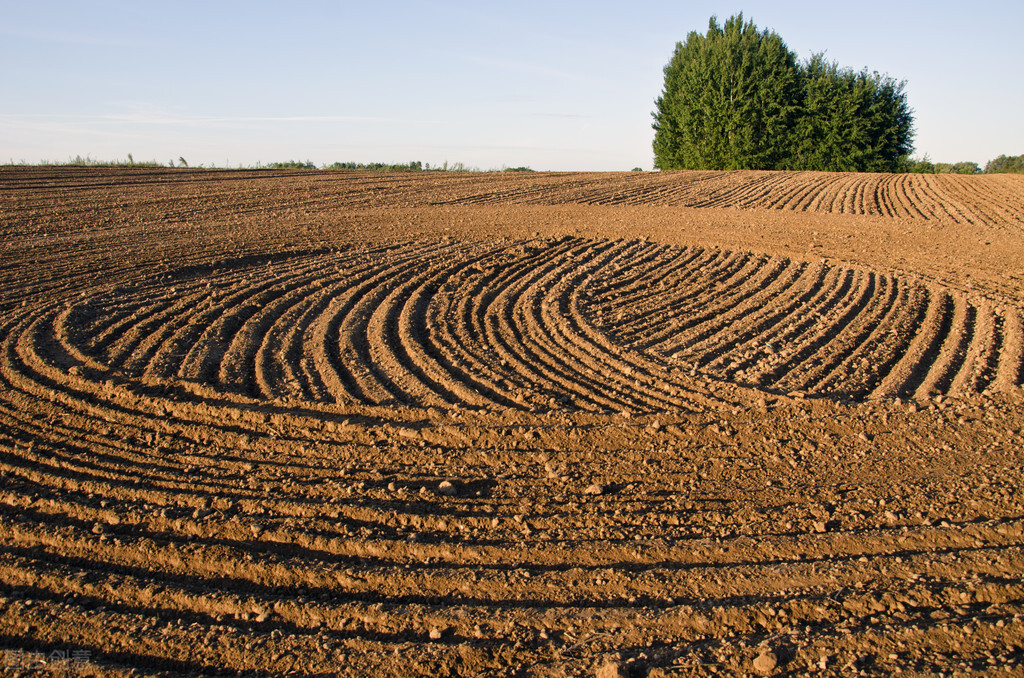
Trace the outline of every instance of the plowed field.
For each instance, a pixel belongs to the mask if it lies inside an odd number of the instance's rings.
[[[471,174],[35,168],[0,169],[0,666],[10,675],[584,676],[1024,674],[1024,177],[733,172]]]

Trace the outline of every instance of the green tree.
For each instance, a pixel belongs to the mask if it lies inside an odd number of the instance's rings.
[[[942,174],[948,173],[959,174],[977,174],[981,172],[981,168],[977,163],[970,161],[962,161],[955,163],[935,163],[935,172]]]
[[[707,35],[690,32],[685,43],[678,43],[670,62],[666,65],[664,90],[656,101],[654,150],[656,169],[771,169],[779,166],[787,157],[799,103],[800,79],[796,58],[777,33],[767,31],[758,32],[753,22],[744,22],[742,13],[729,19],[720,27],[715,16],[710,19]]]
[[[865,70],[856,72],[826,61],[819,53],[802,66],[777,33],[759,30],[740,14],[729,19],[722,28],[712,16],[706,35],[691,31],[685,43],[678,43],[665,71],[664,87],[653,113],[655,168],[660,169],[789,169],[896,172],[908,168],[913,136],[913,117],[906,98],[905,83]]]
[[[831,171],[859,171],[892,172],[901,171],[907,166],[913,138],[913,120],[904,90],[905,84],[866,70],[858,72],[840,68],[836,62],[826,62],[822,54],[813,55],[802,70],[803,94],[802,108],[796,127],[796,140],[789,166],[795,169]]]
[[[985,173],[1024,173],[1024,155],[1012,156],[1001,155],[996,158],[988,162],[984,170]]]
[[[930,159],[926,153],[923,158],[919,159],[915,158],[908,158],[901,170],[901,171],[909,173],[934,174],[936,170],[935,164]]]

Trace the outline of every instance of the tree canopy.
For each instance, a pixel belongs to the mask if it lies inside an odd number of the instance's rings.
[[[665,68],[665,90],[656,102],[654,150],[658,169],[691,168],[716,169],[773,168],[782,160],[780,153],[792,135],[800,84],[796,58],[777,34],[759,31],[739,13],[720,27],[715,17],[710,19],[707,35],[691,31],[685,44],[679,43],[670,62]]]
[[[1024,155],[1012,156],[1001,155],[987,163],[984,171],[987,173],[1024,173]]]
[[[664,87],[653,114],[655,167],[661,169],[796,169],[846,171],[897,171],[906,166],[912,148],[913,120],[902,82],[864,70],[857,72],[826,61],[819,53],[802,65],[776,32],[759,30],[740,13],[719,26],[715,17],[710,19],[707,33],[690,32],[685,43],[679,43],[666,67]]]

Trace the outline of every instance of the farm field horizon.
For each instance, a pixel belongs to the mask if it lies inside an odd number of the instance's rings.
[[[483,173],[0,167],[0,666],[29,676],[39,656],[53,657],[48,669],[99,675],[689,676],[694,675],[1020,675],[1024,659],[1024,176],[768,172]]]

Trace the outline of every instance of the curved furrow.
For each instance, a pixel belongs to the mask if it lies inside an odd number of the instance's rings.
[[[1003,339],[995,378],[992,383],[992,387],[1002,391],[1024,384],[1024,320],[1019,310],[1012,308],[1004,308],[1002,317]]]
[[[417,408],[519,411],[567,408],[606,412],[683,412],[728,406],[746,388],[812,392],[825,396],[962,393],[1013,387],[1021,381],[1020,315],[935,288],[929,293],[899,277],[748,253],[627,241],[566,238],[558,241],[425,242],[289,256],[219,268],[174,270],[159,283],[120,283],[60,304],[27,306],[0,330],[6,353],[0,375],[12,393],[0,405],[42,396],[94,433],[108,426],[132,428],[135,441],[168,428],[199,427],[190,444],[201,446],[205,429],[228,432],[237,425],[275,432],[282,427],[317,432],[324,422],[292,419],[288,408],[300,405],[333,412],[397,403]],[[892,214],[910,215],[902,201],[914,182],[896,179],[880,187],[879,199]],[[87,443],[125,457],[111,464],[144,464],[147,450],[100,437]],[[717,383],[736,384],[720,391],[695,376],[698,369]],[[812,210],[802,186],[787,197]],[[5,416],[15,432],[35,424],[13,420],[11,404]],[[190,467],[157,450],[150,460]],[[275,401],[265,416],[252,409],[262,401]],[[820,180],[837,191],[841,181],[827,174]]]
[[[990,189],[985,196],[997,214],[1005,214],[1005,225],[1019,231],[1024,223],[1024,178],[1019,174],[1000,174],[996,175],[989,175],[985,184]],[[1002,226],[1004,224],[993,224]]]
[[[599,350],[593,351],[608,368],[632,377],[637,376],[634,385],[648,393],[649,407],[663,407],[689,409],[722,404],[722,398],[696,393],[689,382],[679,379],[663,360],[653,360],[656,355],[639,351],[634,345],[629,352],[609,340],[608,335],[592,323],[583,309],[581,299],[586,296],[588,284],[592,281],[591,277],[572,290],[569,299],[568,317],[572,320],[574,331]],[[638,383],[641,378],[646,380],[645,384]]]
[[[650,277],[663,277],[671,274],[671,270],[686,267],[679,252],[669,247],[635,241],[628,249],[623,249],[615,260],[609,263],[607,268],[616,272],[615,278],[608,277],[610,283],[605,292],[620,295],[628,294],[640,287],[650,288]],[[666,271],[666,264],[671,267]],[[628,270],[622,270],[628,266]]]
[[[695,298],[687,305],[693,310],[686,314],[686,307],[680,308],[679,312],[682,316],[671,329],[671,335],[654,337],[659,340],[658,351],[664,354],[673,355],[678,352],[699,362],[699,352],[695,352],[692,347],[702,342],[713,342],[715,337],[739,314],[738,307],[749,308],[757,298],[771,297],[772,292],[786,289],[799,271],[799,266],[793,268],[788,260],[770,259],[764,266],[756,259],[748,263],[753,267],[755,276],[736,275],[731,285],[727,283],[720,289],[708,286],[703,289],[703,295]]]
[[[575,277],[566,279],[561,283],[562,293],[555,299],[558,305],[555,325],[568,346],[575,346],[574,356],[599,373],[625,375],[627,383],[632,379],[632,395],[645,398],[645,409],[683,408],[686,403],[677,396],[678,387],[663,366],[644,358],[642,353],[634,349],[627,353],[611,342],[585,320],[579,309],[580,294],[591,275],[591,270],[601,270],[618,252],[608,252],[602,260],[597,260],[585,267],[578,268]]]
[[[528,250],[523,258],[504,268],[487,266],[456,279],[438,308],[439,337],[450,336],[449,344],[458,348],[456,354],[464,370],[482,374],[493,374],[495,383],[502,381],[504,392],[520,406],[524,406],[546,393],[565,399],[571,390],[571,382],[545,371],[543,360],[524,333],[520,324],[509,321],[518,297],[530,293],[538,279],[558,265],[557,261],[577,247],[573,241],[568,240],[537,250]]]
[[[61,487],[71,493],[117,496],[143,500],[152,503],[172,503],[193,495],[224,494],[238,498],[245,498],[235,492],[229,479],[219,478],[217,458],[207,455],[190,455],[190,461],[201,461],[203,473],[192,473],[193,464],[181,462],[182,450],[164,450],[158,445],[122,441],[108,436],[91,434],[79,428],[84,423],[77,417],[72,425],[34,431],[31,426],[24,429],[23,435],[31,439],[28,444],[14,445],[2,458],[2,466],[25,481],[45,486]],[[183,476],[190,478],[183,483]]]
[[[273,296],[274,280],[262,280],[257,283],[248,283],[253,274],[242,271],[232,271],[225,276],[216,278],[218,289],[210,289],[202,303],[196,303],[186,312],[181,312],[175,321],[143,338],[124,367],[153,378],[165,378],[178,377],[209,385],[216,385],[224,355],[237,329],[250,317],[258,312],[262,295]]]
[[[870,301],[875,291],[875,277],[867,273],[851,271],[839,288],[838,295],[822,321],[812,316],[804,316],[799,322],[790,324],[781,336],[777,354],[772,362],[760,371],[758,378],[761,384],[774,386],[781,380],[791,374],[796,374],[805,369],[807,361],[816,361],[817,357],[857,316]]]
[[[667,172],[660,172],[658,176],[664,175],[664,185],[666,200],[664,205],[674,207],[699,207],[705,204],[708,194],[719,179],[717,172],[709,171],[700,172],[695,171],[685,173],[685,180],[675,173]]]
[[[519,295],[514,301],[511,310],[512,320],[525,329],[522,336],[529,342],[532,354],[538,357],[545,373],[558,376],[556,380],[570,386],[570,398],[583,398],[604,408],[643,408],[645,403],[623,387],[624,375],[615,373],[603,374],[585,352],[576,352],[572,337],[565,334],[563,325],[565,309],[562,302],[566,290],[565,279],[575,271],[584,268],[594,260],[607,259],[612,253],[607,252],[613,246],[579,243],[565,260],[538,278],[527,290],[530,294]]]
[[[304,308],[296,314],[293,323],[287,315],[270,330],[265,356],[278,356],[277,363],[264,367],[269,389],[283,389],[302,398],[317,402],[330,402],[349,399],[363,402],[362,393],[350,371],[343,365],[330,347],[327,336],[337,337],[337,326],[333,321],[341,322],[339,317],[327,312],[333,304],[337,310],[344,307],[346,299],[351,300],[381,282],[388,274],[379,270],[377,258],[383,258],[390,248],[377,248],[370,250],[351,250],[340,255],[333,261],[327,260],[323,272],[323,286],[304,302]],[[418,247],[406,252],[406,261],[412,261],[423,252]],[[275,373],[280,375],[280,381],[271,383]]]
[[[1005,210],[1008,201],[1002,200],[991,201],[986,188],[990,183],[973,181],[965,175],[950,174],[942,176],[945,181],[949,197],[956,205],[969,223],[990,224],[1005,223],[1014,219]]]
[[[850,305],[839,321],[832,327],[837,333],[827,337],[827,342],[820,351],[816,351],[804,362],[804,368],[782,375],[776,385],[782,389],[800,391],[813,389],[843,364],[855,348],[863,342],[877,325],[879,320],[891,311],[896,292],[890,278],[873,273],[867,273],[868,281],[861,296]]]
[[[922,218],[927,219],[928,217],[918,206],[914,195],[911,186],[912,175],[907,174],[898,175],[892,186],[892,197],[899,207],[902,216],[914,219]]]
[[[559,356],[565,361],[573,360],[576,374],[575,380],[580,384],[586,383],[594,393],[615,396],[608,404],[613,408],[656,410],[679,405],[678,401],[670,403],[671,396],[658,391],[656,383],[653,389],[647,382],[647,370],[638,371],[630,361],[619,359],[617,349],[608,343],[607,350],[588,341],[586,333],[580,331],[572,320],[570,279],[564,279],[553,287],[540,305],[540,311],[551,340],[550,349],[552,353],[564,347]]]
[[[830,358],[822,361],[813,385],[807,384],[804,388],[813,389],[817,393],[865,393],[864,383],[877,378],[875,371],[888,362],[890,349],[899,351],[902,347],[892,345],[893,338],[901,336],[896,330],[908,310],[905,286],[900,284],[899,278],[879,275],[878,294],[847,328],[845,335],[838,337],[828,348],[834,352]]]
[[[799,303],[799,313],[783,313],[773,310],[763,322],[763,328],[737,347],[730,355],[731,365],[726,371],[727,378],[740,377],[743,382],[760,386],[765,375],[788,355],[796,353],[812,327],[820,324],[834,308],[839,307],[850,290],[854,276],[852,270],[825,266],[822,275],[821,284],[810,288],[799,297],[791,302],[791,312]]]
[[[948,330],[949,312],[949,297],[947,293],[916,285],[915,296],[918,300],[918,314],[917,321],[911,329],[912,333],[906,343],[906,347],[890,369],[872,391],[871,396],[876,398],[893,394],[904,396],[912,394],[923,380]]]
[[[730,338],[705,353],[703,360],[708,367],[713,367],[727,356],[730,361],[736,361],[734,353],[741,346],[752,341],[764,342],[764,335],[783,322],[808,315],[814,311],[808,307],[812,300],[822,295],[828,269],[824,264],[803,266],[791,266],[789,271],[790,281],[776,292],[769,292],[771,303],[765,303],[765,299],[758,299],[758,293],[752,294],[749,302],[736,306],[736,318],[729,328]]]
[[[507,381],[501,366],[507,364],[508,354],[483,344],[473,322],[473,301],[477,295],[477,287],[487,287],[485,282],[472,283],[473,275],[467,270],[461,270],[445,280],[437,281],[438,289],[422,310],[421,322],[426,328],[429,350],[453,374],[453,378],[465,388],[494,395],[495,401],[515,401],[507,407],[525,407],[524,394],[514,392],[525,387],[525,380],[514,383]]]
[[[567,248],[561,244],[528,255],[520,262],[503,270],[482,262],[477,266],[468,268],[445,283],[444,289],[439,293],[433,314],[438,330],[435,334],[439,342],[448,347],[454,365],[466,372],[490,374],[495,384],[500,381],[509,383],[502,388],[511,394],[518,390],[517,404],[526,405],[526,392],[532,392],[542,383],[536,360],[513,331],[489,334],[491,326],[497,325],[501,310],[495,308],[494,300],[521,283],[524,277],[539,275],[538,271],[554,265],[551,261]]]
[[[969,191],[967,197],[961,194],[957,176],[953,174],[929,175],[929,182],[934,193],[937,204],[947,213],[950,219],[961,224],[974,224],[979,221],[969,205],[971,199],[975,191]]]
[[[892,218],[898,218],[900,215],[897,202],[893,199],[894,187],[898,179],[898,175],[886,174],[877,174],[873,173],[870,175],[874,185],[874,201],[879,214],[885,217]]]
[[[959,295],[950,295],[949,300],[953,307],[949,326],[937,355],[928,370],[927,374],[919,386],[916,393],[917,397],[929,397],[936,393],[946,393],[954,377],[963,364],[969,346],[974,336],[976,309]]]
[[[346,283],[327,282],[318,290],[306,298],[301,305],[293,307],[269,330],[266,343],[261,348],[264,352],[264,360],[274,360],[272,364],[265,364],[261,371],[266,384],[263,388],[270,394],[280,392],[294,394],[299,398],[315,402],[334,402],[346,389],[342,384],[344,370],[336,365],[332,369],[322,364],[326,359],[326,353],[318,350],[327,334],[324,318],[332,304],[338,304],[338,297],[347,292],[374,285],[374,276],[380,275],[370,267],[346,274]],[[329,380],[334,389],[327,386]]]
[[[625,252],[608,268],[614,275],[604,272],[596,279],[602,283],[597,292],[600,313],[612,312],[616,307],[622,317],[618,325],[620,331],[624,332],[643,317],[649,315],[648,309],[653,306],[676,306],[680,295],[689,293],[700,294],[699,287],[693,288],[690,282],[702,276],[712,279],[729,276],[732,271],[743,266],[746,262],[743,256],[720,250],[703,250],[681,253],[670,248],[661,251],[653,250],[639,260]],[[657,284],[652,284],[652,279],[657,279]]]
[[[960,366],[945,392],[955,394],[982,392],[994,377],[995,368],[1002,343],[1002,333],[998,317],[987,301],[978,306],[970,305],[968,310],[974,314],[971,336],[964,347],[964,356]]]
[[[516,286],[521,278],[544,269],[554,257],[568,250],[568,244],[563,244],[537,250],[527,246],[502,265],[502,253],[496,252],[472,263],[471,267],[449,277],[448,284],[442,287],[432,302],[428,321],[433,329],[430,334],[432,350],[455,370],[459,380],[467,384],[474,391],[489,394],[493,401],[506,407],[521,408],[547,388],[532,360],[523,360],[523,356],[516,354],[506,342],[489,342],[487,326],[493,326],[501,312],[494,303],[499,291]]]
[[[93,319],[90,334],[90,352],[105,355],[108,362],[117,360],[116,354],[109,348],[135,326],[163,312],[163,320],[154,320],[151,324],[154,328],[174,315],[166,312],[176,301],[167,297],[165,291],[154,286],[152,294],[142,295],[130,290],[114,290],[107,294],[97,295],[92,301],[104,309],[103,315]]]
[[[808,211],[809,205],[816,197],[820,196],[834,178],[816,173],[811,173],[800,176],[789,174],[789,189],[784,192],[780,191],[778,198],[770,208],[800,212]]]
[[[828,212],[840,214],[856,214],[856,199],[858,187],[860,186],[860,175],[855,173],[844,173],[840,179],[837,189]]]
[[[899,189],[899,185],[904,175],[879,175],[878,180],[879,184],[878,197],[883,215],[890,218],[899,218],[907,216],[904,212],[903,206],[900,200]]]
[[[571,240],[560,245],[559,251],[549,253],[539,261],[537,266],[522,269],[522,274],[495,289],[482,281],[463,308],[463,317],[484,346],[492,348],[507,366],[508,379],[533,392],[548,393],[551,401],[564,403],[575,399],[575,406],[600,409],[609,406],[603,397],[594,398],[590,391],[581,391],[575,373],[549,352],[547,344],[537,341],[539,314],[532,311],[540,304],[541,289],[572,265],[561,261],[568,257],[574,259],[589,248]]]
[[[377,311],[387,298],[411,276],[415,275],[423,269],[424,263],[418,259],[411,258],[381,266],[374,277],[355,287],[343,287],[313,325],[309,351],[320,379],[327,385],[333,399],[339,403],[350,400],[372,404],[387,404],[407,401],[408,397],[394,381],[388,367],[376,360],[370,348],[374,345],[371,329]]]
[[[795,175],[786,171],[781,171],[770,186],[769,190],[756,200],[742,204],[741,207],[777,210],[789,210],[788,205],[793,201],[795,197],[804,193],[812,181],[805,177],[800,183],[794,182]]]
[[[344,321],[340,327],[344,337],[340,343],[343,357],[346,345],[356,350],[359,361],[370,367],[382,388],[398,403],[435,405],[452,403],[450,397],[438,397],[431,389],[432,384],[425,383],[425,377],[412,363],[405,349],[405,345],[395,328],[398,311],[405,300],[431,273],[431,263],[421,261],[408,267],[399,275],[389,272],[389,279],[385,284],[376,286],[352,307],[352,316],[359,319],[355,325]]]
[[[126,322],[118,323],[103,338],[103,343],[96,348],[103,353],[110,364],[136,376],[141,376],[152,355],[157,351],[163,340],[181,328],[189,324],[190,314],[200,303],[200,299],[159,300],[154,304],[149,304],[130,316]]]
[[[839,192],[838,187],[845,181],[842,174],[825,175],[823,182],[814,185],[814,190],[807,193],[795,207],[796,211],[808,211],[818,213],[831,213],[836,196]]]
[[[9,385],[6,401],[20,404],[14,412],[31,412],[37,398],[46,403],[50,413],[47,424],[24,420],[19,427],[29,438],[26,452],[30,452],[38,441],[45,441],[45,453],[32,452],[33,458],[62,469],[71,469],[79,482],[117,482],[135,485],[141,476],[148,478],[156,471],[163,471],[156,480],[174,478],[177,471],[174,458],[163,456],[157,449],[137,450],[109,438],[110,433],[95,435],[87,433],[89,421],[106,432],[123,420],[130,420],[139,415],[151,417],[152,413],[140,410],[126,409],[122,403],[105,403],[107,392],[100,386],[70,375],[61,367],[71,359],[61,357],[60,343],[52,336],[52,315],[42,314],[27,325],[15,342],[9,342],[4,353],[2,377]],[[17,399],[15,393],[23,393],[28,400]],[[65,414],[54,417],[54,408]],[[136,426],[128,429],[141,432]]]
[[[944,217],[944,212],[941,212],[941,208],[927,179],[927,175],[911,174],[907,176],[906,184],[909,201],[925,220],[938,220]]]
[[[312,385],[305,379],[302,367],[307,358],[298,351],[289,349],[294,345],[301,346],[303,332],[318,305],[331,296],[332,291],[328,282],[317,276],[312,282],[306,294],[297,296],[288,303],[279,305],[278,312],[265,324],[260,343],[253,357],[254,365],[253,375],[255,388],[262,398],[290,398],[317,401],[326,399],[326,393],[318,379]]]
[[[986,215],[986,224],[990,226],[1011,225],[1016,225],[1018,230],[1024,223],[1024,200],[1020,199],[1024,191],[1024,183],[1021,179],[1019,174],[1000,174],[998,175],[986,175],[986,180],[978,186],[963,185],[963,189],[967,199],[976,200],[980,208],[984,208]]]
[[[730,199],[726,202],[715,206],[723,206],[745,208],[756,208],[765,207],[767,203],[773,203],[775,190],[784,190],[788,182],[783,173],[767,172],[753,172],[749,174],[751,178],[747,186],[731,187],[726,192]]]
[[[925,310],[920,303],[914,303],[919,299],[916,289],[898,278],[892,278],[891,283],[891,308],[864,337],[851,356],[838,367],[829,378],[823,379],[818,390],[824,393],[841,391],[859,396],[870,393],[886,376],[898,362],[903,352],[907,350],[915,326],[924,316]]]
[[[748,174],[750,180],[737,186],[729,184],[717,194],[713,194],[713,199],[705,206],[712,207],[733,207],[746,208],[763,206],[766,200],[772,200],[775,191],[781,187],[785,187],[787,180],[783,173],[769,172],[752,172]]]
[[[867,182],[862,174],[858,173],[851,177],[850,186],[848,194],[842,212],[846,214],[867,214],[867,209],[865,203],[865,196],[867,189]]]
[[[464,266],[463,262],[448,263],[440,256],[441,261],[407,280],[382,302],[370,325],[370,350],[379,364],[391,364],[395,366],[393,380],[403,385],[403,389],[418,406],[464,404],[477,407],[487,405],[489,400],[444,365],[443,357],[431,351],[427,343],[426,308],[439,283]]]
[[[692,283],[718,270],[736,264],[737,258],[727,251],[715,249],[692,249],[678,264],[668,267],[656,290],[643,277],[632,275],[632,268],[623,276],[623,269],[628,265],[624,262],[613,267],[614,275],[603,274],[594,281],[591,305],[595,314],[604,315],[615,312],[624,314],[617,326],[623,333],[633,320],[626,320],[625,315],[634,316],[630,309],[647,300],[655,302],[677,299],[685,295],[695,296],[701,294],[701,287]],[[667,293],[660,288],[666,278],[673,284]],[[667,305],[675,302],[669,301]]]
[[[716,265],[709,270],[703,267],[696,269],[692,280],[679,281],[671,292],[660,294],[653,298],[653,308],[645,307],[636,308],[632,299],[627,299],[628,310],[615,311],[614,305],[608,317],[614,313],[618,321],[609,331],[638,348],[649,350],[656,346],[659,352],[669,354],[693,340],[691,336],[681,340],[680,334],[697,332],[701,324],[713,319],[717,312],[731,308],[747,296],[746,287],[752,284],[769,285],[782,271],[784,264],[767,265],[771,260],[742,253],[723,252]],[[678,346],[674,350],[665,346]],[[621,307],[621,299],[615,306]]]
[[[575,271],[586,270],[612,258],[623,245],[595,247],[583,242],[566,262],[542,276],[533,285],[540,293],[516,298],[513,315],[527,330],[524,335],[531,344],[534,354],[541,357],[546,372],[559,375],[559,381],[571,385],[569,396],[574,399],[582,398],[601,408],[622,409],[645,409],[648,405],[641,386],[636,386],[634,377],[616,370],[605,372],[600,360],[590,353],[594,349],[571,331],[566,322],[569,311],[567,303],[568,290],[566,280]]]
[[[632,300],[628,300],[629,310],[615,312],[614,307],[602,319],[614,335],[633,346],[667,355],[677,350],[679,345],[689,343],[680,338],[686,331],[692,332],[715,315],[709,308],[727,309],[737,300],[745,298],[744,286],[751,278],[769,280],[777,272],[770,266],[765,266],[766,258],[750,257],[730,253],[722,258],[719,272],[696,269],[692,280],[680,280],[670,291],[653,297],[647,305],[636,308]],[[612,326],[611,317],[622,319]],[[720,302],[708,301],[709,298],[720,298]]]
[[[700,368],[707,368],[723,353],[732,349],[736,343],[743,340],[751,317],[771,302],[789,297],[807,269],[803,264],[792,265],[785,262],[775,269],[775,276],[769,268],[764,278],[750,281],[740,289],[727,306],[716,307],[714,303],[707,303],[705,313],[694,326],[688,327],[675,338],[676,346],[685,345],[687,357],[699,356],[694,362]],[[674,347],[667,350],[674,351],[680,350]]]
[[[422,266],[422,259],[432,251],[433,246],[421,245],[410,250],[380,251],[352,254],[363,258],[355,268],[336,267],[338,281],[324,290],[319,301],[311,306],[291,334],[284,354],[293,357],[289,362],[294,375],[304,386],[304,391],[322,396],[328,401],[376,404],[392,401],[396,396],[385,371],[370,360],[367,338],[367,327],[372,314],[381,299],[412,270]]]
[[[226,345],[218,374],[218,383],[242,394],[254,397],[272,397],[276,395],[260,386],[268,381],[263,375],[261,350],[272,327],[284,314],[311,297],[311,285],[315,286],[318,279],[315,273],[300,274],[296,272],[280,279],[248,302],[257,306],[256,311],[240,324]]]
[[[772,298],[772,303],[755,303],[749,311],[741,315],[730,330],[734,335],[705,353],[701,361],[710,369],[717,371],[729,379],[746,365],[766,357],[764,348],[782,330],[785,323],[801,318],[807,322],[816,314],[822,299],[826,298],[830,289],[838,285],[837,277],[833,275],[826,265],[820,264],[800,270],[792,285]]]

